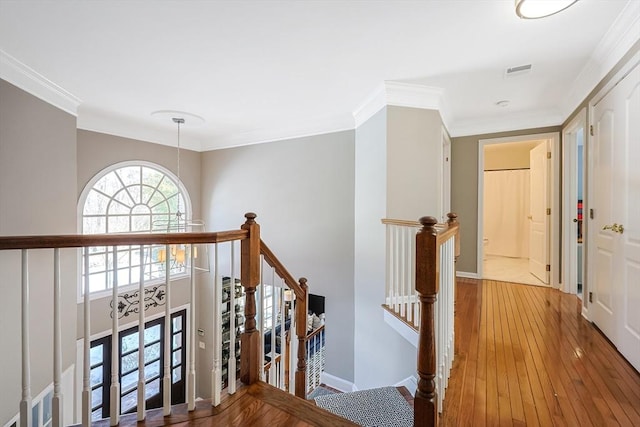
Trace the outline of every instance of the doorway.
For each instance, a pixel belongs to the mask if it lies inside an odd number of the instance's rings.
[[[586,252],[585,253],[586,232],[583,215],[586,211],[585,168],[586,152],[585,147],[586,109],[582,109],[563,131],[563,213],[562,217],[563,233],[562,237],[563,245],[562,290],[568,293],[575,294],[581,299],[583,298],[585,262]]]
[[[551,245],[553,232],[557,225],[552,219],[556,197],[553,184],[557,172],[555,162],[549,161],[557,148],[558,134],[541,134],[486,140],[480,140],[479,148],[478,205],[478,274],[480,278],[544,286],[557,286],[558,280],[554,280],[553,255],[559,251],[559,245]]]

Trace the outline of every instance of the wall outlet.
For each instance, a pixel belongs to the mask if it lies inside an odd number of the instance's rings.
[[[199,348],[201,349],[205,349],[205,342],[201,341],[199,341]]]

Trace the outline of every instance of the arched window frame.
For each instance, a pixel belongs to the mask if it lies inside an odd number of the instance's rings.
[[[164,175],[164,179],[169,179],[177,188],[182,198],[184,205],[180,204],[180,209],[183,219],[190,220],[192,215],[191,201],[187,189],[174,173],[162,166],[148,161],[135,160],[121,162],[108,166],[93,176],[85,186],[79,198],[77,207],[78,229],[79,234],[86,234],[84,229],[85,219],[84,211],[87,199],[98,182],[106,176],[118,170],[129,167],[150,168]],[[145,279],[145,287],[164,282],[164,264],[160,265],[155,255],[157,250],[165,250],[160,245],[145,249],[149,256],[146,255],[145,267],[153,264],[157,266],[156,271],[160,276]],[[83,299],[83,251],[79,253],[78,274],[78,302]],[[106,286],[102,289],[91,291],[91,299],[95,299],[110,295],[112,291],[109,280],[105,280]],[[135,289],[139,286],[139,280],[130,281],[124,285],[119,279],[118,289],[124,291]],[[172,271],[171,280],[189,276],[190,268],[184,268],[177,271]],[[99,256],[101,249],[107,261],[112,254],[113,248],[105,248],[112,253],[107,255],[103,248],[92,248],[95,254]],[[118,254],[137,251],[137,247],[118,247]],[[113,268],[106,267],[104,273],[108,276],[113,274]],[[127,267],[129,272],[129,277],[136,276],[130,272],[136,267],[132,265]],[[118,270],[125,270],[120,264]],[[169,212],[170,217],[176,212]],[[104,216],[108,218],[106,211]]]

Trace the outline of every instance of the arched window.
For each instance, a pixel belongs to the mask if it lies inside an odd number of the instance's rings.
[[[179,226],[180,221],[190,217],[190,202],[186,190],[172,173],[161,166],[146,162],[126,162],[114,165],[100,172],[86,186],[80,198],[79,207],[82,220],[81,225],[82,234],[189,231]],[[117,259],[114,263],[113,247],[92,247],[89,251],[89,288],[91,293],[104,291],[112,287],[114,276],[114,264],[117,268],[118,287],[139,283],[141,270],[145,281],[164,278],[165,272],[164,260],[166,256],[164,246],[145,247],[141,255],[140,246],[123,246],[117,248]],[[185,255],[183,250],[181,254],[173,254],[172,274],[186,273]]]

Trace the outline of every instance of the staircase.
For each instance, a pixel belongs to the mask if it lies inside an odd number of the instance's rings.
[[[350,426],[355,424],[321,409],[305,399],[309,391],[306,372],[306,325],[308,286],[304,277],[297,282],[260,238],[260,226],[255,222],[256,214],[248,213],[240,229],[208,233],[171,233],[0,237],[0,251],[19,251],[21,259],[17,283],[7,284],[21,288],[22,393],[16,425],[32,427],[31,359],[30,346],[29,253],[34,250],[52,250],[53,316],[53,381],[51,405],[51,426],[56,427],[73,423],[64,420],[74,419],[84,425],[163,425],[200,423],[236,426],[261,424],[274,425],[304,423],[319,426]],[[144,376],[146,346],[143,333],[139,334],[138,348],[145,348],[138,356],[137,413],[130,415],[121,415],[117,404],[111,405],[108,419],[92,420],[94,409],[93,362],[90,344],[91,330],[91,299],[89,291],[84,293],[82,327],[85,338],[81,358],[75,362],[82,366],[82,393],[65,397],[81,408],[79,418],[63,414],[62,373],[60,249],[82,248],[84,252],[84,284],[89,283],[89,247],[102,247],[116,254],[118,246],[139,247],[140,266],[154,249],[163,248],[165,255],[173,252],[173,245],[183,245],[189,249],[191,273],[188,277],[190,296],[188,360],[183,361],[186,367],[186,403],[172,405],[172,361],[170,319],[165,324],[164,375],[157,379],[163,384],[160,400],[161,409],[145,408],[145,385],[151,381]],[[449,214],[449,223],[440,224],[431,216],[410,225],[416,229],[414,249],[394,258],[394,267],[402,281],[388,280],[386,309],[418,331],[418,387],[414,401],[413,418],[408,425],[435,426],[438,421],[438,393],[443,395],[445,386],[438,380],[448,376],[448,371],[438,371],[443,351],[449,344],[445,318],[453,315],[448,304],[437,303],[438,298],[452,303],[451,279],[453,260],[459,249],[458,225],[455,214]],[[276,349],[276,323],[290,323],[288,334],[280,327],[280,354],[265,364],[262,317],[257,314],[256,294],[267,284],[275,288],[277,281],[290,290],[294,301],[285,298],[284,289],[272,298],[284,308],[287,301],[292,302],[290,318],[272,311],[272,349]],[[197,308],[212,303],[212,327],[214,355],[210,372],[196,372],[195,355],[200,333],[195,313]],[[213,255],[212,300],[196,300],[195,245],[205,245]],[[110,384],[111,401],[119,403],[120,393],[119,359],[116,344],[111,359],[111,377],[103,380],[106,388]],[[120,331],[118,311],[120,294],[116,280],[111,285],[111,334],[116,338]],[[156,262],[166,264],[164,304],[165,319],[171,318],[171,273],[169,256]],[[211,375],[210,399],[197,401],[195,384],[206,375]],[[243,312],[237,312],[235,284],[237,258],[239,261],[240,294],[244,299]],[[144,330],[147,298],[136,312],[138,330]],[[138,295],[147,296],[144,276],[141,272]],[[236,366],[236,330],[240,333],[240,359]],[[40,281],[49,262],[35,265]],[[223,322],[222,304],[232,310]],[[223,277],[228,277],[226,290],[223,294]],[[364,410],[370,414],[384,405]],[[63,278],[68,283],[74,283],[76,278]],[[237,388],[238,379],[244,384]]]

